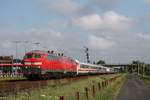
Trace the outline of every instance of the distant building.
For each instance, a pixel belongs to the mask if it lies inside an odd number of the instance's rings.
[[[13,56],[0,56],[0,64],[12,64],[13,62]],[[0,73],[11,73],[12,70],[12,66],[0,66]]]
[[[0,64],[12,64],[13,62],[13,56],[0,56]]]

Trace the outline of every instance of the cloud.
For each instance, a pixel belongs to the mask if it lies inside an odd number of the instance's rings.
[[[123,31],[129,29],[131,27],[132,23],[131,19],[125,16],[117,14],[116,12],[112,11],[108,11],[101,15],[95,14],[88,15],[76,18],[77,19],[73,19],[73,24],[81,28],[88,30],[99,30],[97,29],[101,30],[114,31],[116,32],[117,31]]]
[[[88,41],[88,45],[92,48],[99,49],[105,50],[103,49],[108,49],[112,48],[115,44],[113,41],[102,37],[98,37],[93,35],[90,35],[88,39],[89,43]]]
[[[150,20],[150,13],[147,13],[144,18],[147,20]]]
[[[29,46],[34,49],[38,49],[37,46],[36,46],[32,43],[39,42],[40,44],[40,48],[42,49],[46,48],[44,49],[51,49],[56,50],[60,49],[60,48],[65,41],[65,36],[63,35],[66,35],[62,32],[55,30],[54,30],[50,28],[38,28],[40,29],[36,28],[32,28],[28,30],[27,30],[23,32],[22,31],[22,36],[18,35],[19,38],[23,38],[23,40],[31,41],[29,42],[33,44]]]
[[[23,32],[25,35],[32,35],[34,37],[43,38],[41,37],[46,38],[58,38],[56,39],[61,38],[63,37],[63,33],[59,32],[56,31],[50,28],[48,29],[42,29],[32,28]]]
[[[39,0],[42,5],[47,8],[49,8],[47,9],[55,13],[66,14],[73,14],[78,12],[81,8],[81,6],[77,3],[76,3],[71,0]]]
[[[143,0],[146,2],[144,3],[149,3],[150,5],[150,0]]]
[[[35,49],[37,49],[37,46],[34,45],[35,42],[39,42],[40,44],[40,48],[43,48],[44,47],[57,49],[63,44],[65,40],[64,39],[64,33],[63,33],[59,31],[54,30],[50,28],[31,28],[26,30],[25,30],[21,32],[7,32],[2,36],[4,37],[0,37],[0,44],[1,48],[6,48],[11,51],[10,52],[15,50],[11,50],[13,49],[12,48],[14,49],[15,49],[15,43],[14,45],[13,41],[20,41],[22,42],[18,44],[20,49],[19,50],[23,52],[24,50],[24,41],[29,41],[29,43],[27,45],[28,50]],[[11,49],[8,49],[9,48],[11,48]]]
[[[145,39],[150,40],[150,34],[138,33],[137,36],[143,39]]]
[[[4,43],[0,43],[1,47],[1,48],[5,48],[8,49],[12,47],[12,43],[8,41],[4,41]]]
[[[118,0],[92,0],[93,2],[100,3],[108,3],[106,4],[112,3],[110,4],[120,1]]]
[[[95,14],[94,15],[90,15],[81,17],[74,20],[73,23],[80,27],[84,28],[85,29],[98,29],[100,24],[102,23],[102,21],[99,15]]]
[[[97,6],[105,9],[107,8],[107,9],[112,7],[116,5],[121,1],[123,0],[91,0],[92,3],[94,3],[94,5],[99,5]]]

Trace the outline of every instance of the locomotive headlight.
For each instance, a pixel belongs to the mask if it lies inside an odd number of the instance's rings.
[[[37,67],[40,68],[40,66]]]
[[[41,62],[35,62],[32,64],[37,65],[41,65],[43,63]]]
[[[31,65],[31,62],[25,62],[25,65]]]

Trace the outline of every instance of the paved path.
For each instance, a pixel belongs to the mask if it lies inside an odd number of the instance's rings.
[[[127,78],[123,86],[120,91],[120,92],[117,97],[116,100],[150,100],[150,88],[146,87],[143,82],[144,81],[139,80],[135,75],[131,74],[130,73],[127,77]]]

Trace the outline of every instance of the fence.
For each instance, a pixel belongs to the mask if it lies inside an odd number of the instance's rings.
[[[111,78],[107,80],[100,82],[96,84],[94,84],[90,87],[86,87],[84,88],[84,92],[78,92],[80,91],[75,92],[74,96],[72,96],[72,98],[69,98],[69,100],[73,98],[73,100],[91,100],[92,98],[93,97],[100,91],[104,89],[113,82],[117,80],[115,79],[117,79],[121,76],[118,76]],[[62,96],[64,95],[60,96],[59,95],[58,100],[68,100],[68,98],[67,96]]]
[[[22,73],[1,73],[0,76],[1,79],[10,78],[23,78],[24,77]]]
[[[41,88],[41,87],[45,88],[43,87],[48,85],[46,84],[50,84],[46,81],[42,82],[44,81],[42,81],[37,84],[34,84],[34,82],[30,83],[32,84],[27,83],[24,86],[31,86],[31,90],[29,89],[23,91],[21,92],[27,93],[21,96],[25,99],[24,100],[28,99],[26,100],[31,100],[36,98],[32,98],[32,94],[31,96],[30,91],[34,89],[34,87],[36,87],[35,90],[37,89],[37,91],[40,91],[40,94],[37,94],[37,98],[38,96],[37,100],[39,100],[47,98],[49,100],[93,100],[91,99],[107,87],[117,79],[121,76],[117,76],[112,78],[105,80],[104,80],[101,82],[97,82],[93,81],[89,86],[90,87],[83,87],[85,88],[81,91],[76,90],[76,91],[71,93],[58,96],[58,95],[53,96],[48,93],[42,91]],[[11,100],[13,97],[14,98],[18,97],[14,94],[14,97],[13,94],[11,98],[11,99],[7,99],[7,100]],[[16,91],[18,90],[19,92],[19,89],[20,88],[20,90],[22,86],[19,86],[19,88],[17,89],[14,90],[17,90],[13,92],[16,93],[14,92],[18,93]],[[54,80],[54,84],[57,84],[59,83],[55,83],[55,82]],[[7,97],[9,98],[11,97],[9,97]]]

